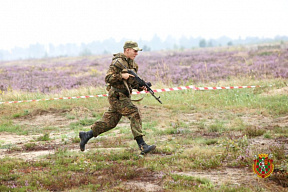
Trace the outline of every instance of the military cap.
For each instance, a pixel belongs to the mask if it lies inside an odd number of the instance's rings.
[[[139,48],[137,43],[133,41],[126,41],[123,47],[124,49],[129,48],[131,48],[138,51],[142,51],[143,50]]]

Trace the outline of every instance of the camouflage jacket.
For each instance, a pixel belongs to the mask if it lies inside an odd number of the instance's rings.
[[[137,73],[138,69],[138,65],[136,64],[134,60],[128,58],[122,53],[117,53],[119,54],[114,54],[113,57],[111,64],[106,74],[105,81],[107,85],[107,90],[108,90],[112,87],[119,89],[126,89],[126,87],[122,78],[122,73],[127,73],[127,71],[123,66],[133,70]],[[130,77],[126,80],[129,88],[131,92],[132,89],[138,89],[136,90],[141,91],[144,89],[139,88],[139,84],[137,82],[134,77]]]

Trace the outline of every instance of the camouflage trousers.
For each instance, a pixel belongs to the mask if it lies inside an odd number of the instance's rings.
[[[142,122],[138,108],[132,103],[131,98],[120,92],[114,91],[116,90],[111,89],[109,92],[108,100],[110,104],[110,106],[107,112],[105,112],[101,120],[95,122],[91,127],[92,128],[94,137],[95,137],[116,127],[122,116],[126,116],[129,117],[131,130],[134,137],[134,138],[138,136],[143,136],[142,129]]]

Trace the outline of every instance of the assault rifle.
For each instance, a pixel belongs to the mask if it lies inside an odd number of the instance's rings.
[[[136,80],[139,84],[139,87],[143,87],[144,85],[146,87],[148,92],[160,103],[162,104],[162,102],[160,100],[160,96],[158,97],[155,96],[154,92],[150,87],[153,85],[149,82],[146,82],[137,75],[133,70],[129,69],[117,60],[116,62],[120,63],[127,71],[130,74],[134,76]]]

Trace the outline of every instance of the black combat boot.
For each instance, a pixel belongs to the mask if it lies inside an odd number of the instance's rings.
[[[80,142],[80,150],[83,151],[85,150],[85,144],[87,144],[87,143],[93,136],[93,131],[91,130],[87,132],[79,132],[79,136],[81,141]]]
[[[152,151],[157,147],[154,145],[147,145],[143,139],[143,137],[141,136],[139,136],[135,138],[138,144],[139,148],[141,151],[141,153],[139,154],[144,155],[150,152],[151,151]]]

